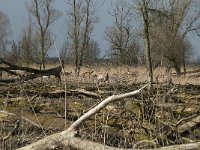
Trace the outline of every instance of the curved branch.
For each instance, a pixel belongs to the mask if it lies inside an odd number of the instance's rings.
[[[55,149],[59,147],[71,146],[78,149],[87,150],[100,150],[104,149],[105,150],[130,150],[132,149],[116,148],[108,146],[98,143],[86,140],[80,138],[74,137],[75,133],[75,129],[80,126],[83,122],[89,119],[90,117],[98,112],[111,102],[119,100],[128,97],[133,96],[140,93],[143,89],[147,87],[147,85],[145,85],[145,86],[135,91],[123,94],[115,95],[109,97],[104,100],[95,107],[89,111],[72,124],[68,129],[62,132],[51,135],[44,138],[36,142],[24,147],[17,149],[20,150],[40,150],[51,149]],[[200,141],[196,143],[184,144],[180,145],[176,145],[165,147],[155,149],[157,150],[176,150],[181,149],[188,150],[199,149],[200,147]],[[140,150],[138,149],[134,149],[134,148],[131,150]]]
[[[114,101],[115,101],[132,96],[133,96],[140,93],[143,89],[147,87],[147,85],[144,86],[138,90],[131,92],[123,94],[115,95],[109,97],[104,100],[95,107],[90,110],[82,116],[76,121],[66,130],[59,133],[54,134],[46,137],[36,142],[24,147],[23,147],[18,150],[35,150],[50,149],[54,149],[59,146],[65,145],[65,146],[70,144],[69,141],[73,137],[74,137],[76,129],[85,121],[89,119],[92,116],[104,108],[110,103]]]

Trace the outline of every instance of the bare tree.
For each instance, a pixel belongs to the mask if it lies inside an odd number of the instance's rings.
[[[49,50],[53,43],[53,39],[51,35],[50,37],[51,32],[50,34],[49,28],[53,22],[54,22],[59,18],[60,14],[57,10],[53,8],[53,6],[54,0],[33,0],[27,7],[29,12],[33,17],[35,20],[36,28],[37,26],[36,32],[38,37],[39,47],[39,52],[38,50],[39,56],[39,60],[41,65],[44,70],[45,68],[45,58],[47,55],[48,50]]]
[[[11,43],[10,49],[7,51],[6,50],[6,55],[5,59],[6,57],[6,61],[11,62],[15,62],[15,64],[21,65],[22,61],[21,52],[20,46],[20,42],[16,41],[13,40]],[[3,58],[2,56],[1,58]]]
[[[90,40],[89,43],[88,48],[85,50],[83,58],[83,62],[86,64],[90,64],[95,63],[98,59],[100,51],[99,45],[97,41],[93,40]]]
[[[1,57],[5,55],[5,52],[7,48],[7,46],[9,42],[8,38],[11,33],[10,24],[8,17],[2,12],[0,10],[0,55]]]
[[[185,62],[190,51],[191,51],[191,47],[188,38],[187,40],[187,35],[191,32],[198,32],[200,28],[200,12],[199,8],[200,2],[196,0],[171,0],[167,1],[159,1],[156,6],[158,10],[160,10],[166,14],[164,16],[159,14],[154,14],[153,18],[154,18],[153,24],[151,30],[152,34],[152,41],[154,46],[152,46],[153,50],[153,53],[156,55],[160,53],[159,57],[157,57],[158,61],[166,63],[175,69],[178,74],[180,74],[182,65],[184,68],[184,72],[186,72]]]
[[[97,22],[97,18],[98,17],[94,16],[95,10],[95,1],[89,0],[83,0],[85,1],[77,0],[73,0],[69,2],[70,8],[71,6],[71,10],[69,13],[70,16],[68,22],[68,41],[70,46],[73,51],[72,53],[75,61],[75,71],[76,75],[79,75],[81,66],[83,65],[84,54],[87,49],[89,48],[89,44],[91,39],[91,32],[92,34],[94,24]]]
[[[153,77],[152,62],[151,54],[150,43],[150,13],[151,12],[150,9],[151,0],[138,0],[134,3],[136,4],[136,9],[139,10],[140,13],[142,17],[143,27],[143,35],[144,41],[145,53],[146,61],[147,75],[150,86],[150,90],[151,89],[153,81]]]
[[[33,30],[31,22],[29,22],[29,23],[22,31],[22,36],[20,42],[21,56],[22,54],[23,61],[25,64],[30,65],[32,62],[33,64],[33,59],[34,55],[33,57],[34,52],[32,51],[34,51],[33,46],[33,39],[34,37]]]
[[[69,56],[69,48],[66,41],[63,43],[63,44],[59,53],[59,57],[62,58],[60,59],[64,61],[64,65],[66,62],[71,62],[67,59],[71,58]]]
[[[133,11],[129,4],[125,1],[121,0],[117,0],[114,4],[114,8],[113,9],[110,13],[111,16],[113,21],[113,25],[112,26],[107,28],[105,32],[105,39],[109,42],[110,52],[111,57],[116,62],[120,63],[125,64],[137,63],[137,56],[139,49],[139,45],[136,41],[134,37],[133,30],[133,21],[132,17]]]

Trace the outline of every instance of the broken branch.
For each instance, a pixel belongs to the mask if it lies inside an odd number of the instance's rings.
[[[76,121],[66,130],[59,133],[48,136],[36,142],[21,148],[18,150],[32,150],[51,149],[55,148],[60,145],[69,145],[69,143],[67,141],[73,137],[74,137],[76,129],[85,121],[89,119],[90,117],[94,115],[101,110],[110,103],[114,101],[115,101],[135,95],[141,93],[142,90],[148,86],[146,85],[144,86],[138,90],[131,92],[123,94],[115,95],[113,95],[107,98],[100,103],[96,106],[90,110],[82,116]]]

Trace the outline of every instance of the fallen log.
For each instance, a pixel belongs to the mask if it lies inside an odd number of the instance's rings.
[[[140,149],[133,148],[129,149],[121,148],[116,148],[108,146],[94,142],[86,140],[81,139],[79,138],[74,137],[70,138],[66,141],[64,142],[71,146],[78,149],[85,150],[142,150]],[[166,147],[151,149],[147,149],[150,150],[199,150],[200,148],[200,142],[195,142],[197,143],[191,143],[187,144],[175,145]]]
[[[51,76],[51,75],[56,77],[60,82],[61,80],[61,74],[62,66],[60,66],[53,68],[45,70],[41,70],[28,67],[23,67],[9,63],[10,62],[7,62],[1,58],[0,59],[0,63],[3,64],[7,65],[9,67],[0,67],[0,71],[4,71],[16,76],[20,77],[19,78],[11,79],[1,79],[0,82],[7,83],[11,83],[21,81],[26,81],[34,79],[39,77],[46,76]],[[21,75],[13,71],[15,70],[19,70],[28,72],[31,74],[25,75]]]
[[[43,97],[58,98],[68,96],[76,96],[83,95],[87,97],[91,97],[93,98],[100,99],[101,95],[98,94],[90,91],[88,91],[84,89],[79,89],[66,91],[61,89],[62,90],[49,91],[51,92],[47,91],[49,92],[41,92],[35,91],[25,90],[28,95],[33,95],[38,94]]]
[[[117,148],[108,146],[95,142],[75,137],[74,136],[74,132],[68,131],[70,130],[65,130],[65,131],[55,134],[48,136],[48,140],[45,138],[38,141],[37,144],[35,143],[32,144],[18,149],[19,150],[36,150],[55,149],[59,147],[64,147],[71,146],[71,147],[83,150],[140,150],[142,149],[130,148],[131,149]],[[176,145],[159,148],[151,149],[148,150],[199,150],[200,148],[200,142],[195,142],[197,143],[192,143],[186,144]]]

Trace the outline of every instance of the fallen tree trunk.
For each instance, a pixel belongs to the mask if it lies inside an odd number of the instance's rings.
[[[88,91],[84,89],[78,89],[74,90],[70,90],[70,92],[71,92],[84,95],[90,97],[98,98],[99,100],[100,96],[100,95],[96,93],[89,91]]]
[[[20,81],[26,81],[34,79],[40,77],[44,76],[48,76],[52,75],[56,77],[60,82],[61,80],[61,74],[62,66],[60,66],[53,68],[45,70],[40,70],[28,67],[23,67],[9,63],[4,60],[1,57],[0,59],[0,63],[3,64],[7,65],[9,67],[0,67],[0,71],[4,71],[16,76],[18,76],[21,78],[9,79],[1,79],[0,82],[9,83]],[[18,70],[25,71],[31,73],[28,75],[22,75],[15,72],[14,71],[14,70]]]
[[[94,142],[79,138],[75,137],[74,136],[74,132],[72,132],[68,130],[62,132],[55,134],[54,134],[38,141],[38,142],[32,144],[18,149],[19,150],[38,150],[55,149],[59,147],[64,147],[71,146],[71,147],[83,150],[138,150],[140,149],[130,148],[132,149],[117,148],[108,146]],[[196,142],[196,143],[183,144],[179,145],[176,145],[165,147],[153,149],[156,150],[199,150],[200,148],[200,142]]]
[[[101,95],[90,91],[88,91],[84,89],[77,89],[75,90],[67,90],[69,91],[61,90],[50,91],[44,92],[39,92],[40,96],[52,98],[59,98],[67,96],[76,96],[83,95],[87,97],[91,97],[93,98],[100,99]],[[29,90],[25,90],[26,93],[30,95],[34,95],[38,94],[38,91]]]

